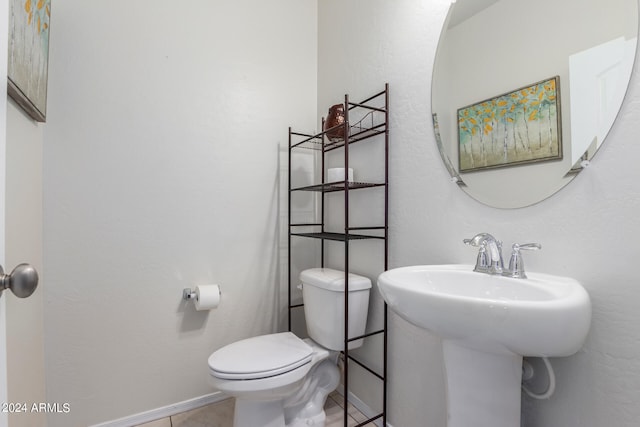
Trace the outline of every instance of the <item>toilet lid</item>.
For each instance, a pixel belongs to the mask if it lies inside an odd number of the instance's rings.
[[[224,379],[253,379],[264,378],[281,374],[295,369],[311,361],[313,352],[312,347],[290,332],[253,337],[232,343],[216,351],[209,357],[208,362],[212,375]]]

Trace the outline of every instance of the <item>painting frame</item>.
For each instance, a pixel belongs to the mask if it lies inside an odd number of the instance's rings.
[[[51,9],[51,0],[10,0],[9,45],[7,94],[34,120],[38,122],[46,122],[46,111],[48,83],[49,36]]]
[[[560,100],[560,76],[554,76],[461,108],[457,109],[458,151],[458,172],[463,173],[481,171],[550,161],[563,160],[561,105]]]

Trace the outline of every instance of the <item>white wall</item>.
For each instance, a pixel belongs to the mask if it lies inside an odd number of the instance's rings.
[[[214,350],[232,341],[282,328],[285,311],[279,292],[278,205],[280,144],[287,146],[287,126],[314,130],[316,107],[316,2],[291,0],[261,1],[90,1],[70,0],[53,5],[49,99],[44,153],[45,267],[47,282],[45,293],[47,401],[70,403],[70,414],[49,416],[49,426],[87,425],[145,411],[214,392],[207,382],[207,358]],[[216,311],[199,312],[181,300],[183,288],[213,281],[222,287],[222,303]]]
[[[558,381],[557,393],[547,402],[525,401],[523,407],[525,427],[601,427],[605,425],[634,426],[640,418],[637,396],[640,392],[640,345],[636,338],[640,332],[640,289],[634,264],[640,257],[640,249],[635,242],[640,235],[640,189],[637,184],[640,172],[635,160],[640,154],[636,136],[639,132],[640,78],[636,67],[622,111],[607,140],[590,167],[559,193],[533,207],[511,210],[499,210],[479,204],[451,183],[439,156],[430,122],[430,90],[432,67],[440,31],[446,15],[449,1],[325,0],[319,3],[319,39],[318,106],[320,112],[347,91],[359,98],[389,81],[391,94],[391,180],[390,195],[391,267],[427,263],[472,263],[476,254],[462,243],[462,239],[482,231],[489,231],[508,243],[535,241],[543,243],[544,250],[528,256],[526,262],[529,270],[576,277],[583,283],[593,301],[593,323],[585,348],[573,357],[553,359]],[[445,426],[444,387],[439,343],[436,338],[391,315],[390,346],[390,422],[396,427]]]
[[[5,273],[9,272],[18,264],[25,262],[33,265],[40,274],[40,281],[36,290],[29,298],[23,299],[18,298],[9,291],[4,292],[2,298],[6,300],[8,325],[7,332],[8,396],[9,402],[25,402],[30,409],[33,403],[46,402],[45,390],[43,297],[46,281],[43,276],[43,255],[42,158],[44,125],[36,123],[25,114],[14,102],[9,101],[7,111],[7,125],[6,208],[6,254]],[[41,427],[46,425],[45,413],[31,410],[24,412],[9,412],[9,422],[12,427]]]

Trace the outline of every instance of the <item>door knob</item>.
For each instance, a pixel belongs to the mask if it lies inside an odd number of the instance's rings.
[[[0,268],[0,296],[5,289],[10,289],[18,298],[25,298],[30,296],[37,288],[39,278],[36,269],[30,265],[23,262],[15,267],[10,274],[5,274],[1,265]]]

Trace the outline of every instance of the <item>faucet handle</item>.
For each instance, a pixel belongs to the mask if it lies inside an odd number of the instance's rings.
[[[490,233],[480,233],[469,239],[464,239],[463,241],[466,245],[480,247],[474,271],[492,274],[503,274],[504,270],[502,252],[502,242],[497,240]]]
[[[512,253],[510,258],[508,270],[503,273],[506,276],[514,278],[527,278],[524,268],[524,264],[522,256],[520,252],[522,250],[538,250],[542,249],[542,245],[538,243],[534,243],[518,244],[516,243],[512,245]]]
[[[541,250],[543,246],[539,243],[534,243],[518,244],[516,243],[512,245],[512,249],[515,251],[516,250]]]
[[[481,272],[487,272],[489,269],[491,264],[488,256],[486,248],[486,244],[482,243],[478,252],[475,268],[474,267],[474,271]]]
[[[474,246],[479,247],[476,264],[473,271],[480,272],[488,272],[490,265],[489,257],[487,253],[486,241],[480,241],[477,235],[475,238],[469,239],[464,239],[463,243],[469,246]]]

